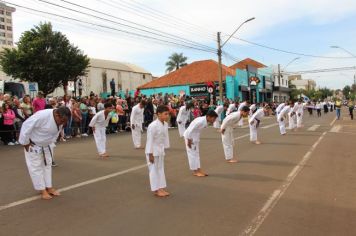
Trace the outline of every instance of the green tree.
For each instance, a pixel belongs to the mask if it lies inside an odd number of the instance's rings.
[[[64,34],[54,31],[53,32],[51,23],[41,23],[32,29],[23,33],[17,45],[18,49],[5,49],[0,56],[0,64],[3,70],[6,74],[18,79],[31,82],[37,82],[40,90],[46,95],[51,93],[58,87],[63,86],[66,94],[66,86],[69,80],[76,80],[77,76],[82,76],[86,74],[86,69],[89,64],[89,60],[87,56],[82,53],[79,49],[71,44]]]
[[[351,93],[351,87],[347,85],[347,86],[344,87],[342,91],[344,96],[347,98],[345,99],[348,99]]]
[[[182,67],[187,65],[186,61],[187,61],[188,58],[184,56],[183,57],[183,53],[177,54],[179,53],[174,53],[169,57],[169,61],[166,62],[166,66],[167,66],[166,72],[172,72],[172,71],[180,69]]]

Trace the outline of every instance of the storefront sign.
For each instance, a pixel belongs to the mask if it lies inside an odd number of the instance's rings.
[[[207,86],[205,85],[193,85],[195,86],[190,86],[190,94],[193,95],[199,94],[203,94],[207,93]]]
[[[260,79],[257,77],[253,76],[249,78],[250,84],[252,86],[256,86],[260,83]]]

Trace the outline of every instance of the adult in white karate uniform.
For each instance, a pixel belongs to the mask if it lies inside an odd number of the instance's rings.
[[[255,143],[257,144],[261,144],[261,143],[258,139],[257,135],[257,131],[260,125],[262,118],[269,115],[270,108],[267,104],[265,107],[259,109],[255,112],[249,117],[250,136],[250,141]]]
[[[164,165],[165,149],[170,147],[168,131],[168,125],[166,121],[169,116],[169,110],[167,106],[161,105],[157,109],[157,119],[148,126],[146,147],[145,150],[147,163],[149,171],[149,175],[151,190],[156,196],[163,197],[167,196],[170,194],[164,190],[167,187],[164,169]]]
[[[71,111],[66,107],[61,107],[57,109],[48,109],[39,111],[27,119],[22,125],[22,126],[18,142],[24,146],[25,158],[29,173],[35,190],[40,191],[42,199],[48,200],[52,198],[52,196],[56,196],[60,195],[59,192],[54,189],[52,185],[52,160],[53,150],[51,146],[54,144],[62,128],[71,118]]]
[[[226,117],[227,116],[236,111],[237,111],[238,105],[239,104],[236,100],[235,102],[230,104],[227,109],[226,113]]]
[[[108,125],[111,118],[112,118],[109,113],[114,109],[112,104],[110,103],[105,103],[104,106],[104,110],[102,110],[95,114],[90,123],[89,122],[89,127],[91,127],[93,131],[95,141],[99,156],[102,158],[110,157],[109,156],[106,151],[106,128]]]
[[[146,104],[146,103],[143,99],[139,104],[135,105],[132,109],[131,116],[130,115],[131,130],[134,147],[137,149],[141,148],[141,137],[143,130],[142,123],[143,125],[144,119],[144,108]]]
[[[289,122],[289,129],[291,130],[295,130],[297,126],[296,112],[298,108],[296,104],[297,103],[292,103],[291,102],[290,107],[291,108],[288,114]]]
[[[276,109],[275,112],[276,112],[275,116],[276,114],[277,123],[278,121],[278,116],[282,110],[287,104],[288,106],[288,103],[286,102],[282,102],[284,103],[279,104]]]
[[[221,128],[222,143],[223,145],[225,158],[227,162],[232,163],[236,163],[237,161],[237,157],[234,158],[234,144],[235,144],[234,140],[233,129],[237,126],[239,121],[244,117],[247,117],[249,113],[249,107],[245,106],[239,111],[234,112],[225,118],[222,123]]]
[[[208,175],[201,170],[200,159],[199,146],[200,140],[200,136],[202,129],[207,128],[208,124],[212,124],[216,121],[217,116],[216,112],[212,110],[209,110],[206,115],[206,116],[199,117],[195,119],[191,122],[189,126],[184,133],[185,142],[186,144],[186,148],[189,164],[190,169],[193,171],[193,175],[199,177],[203,177]]]
[[[216,112],[218,116],[213,125],[214,128],[219,129],[220,129],[221,123],[221,116],[224,111],[227,107],[226,105],[218,105],[214,111]]]
[[[297,110],[296,109],[297,124],[297,128],[301,128],[303,127],[303,123],[304,109],[304,105],[302,101],[303,100],[299,100],[297,104],[296,102]]]
[[[184,106],[180,107],[177,117],[178,130],[179,132],[180,137],[183,137],[186,129],[186,125],[188,121],[190,118],[191,112],[193,107],[193,103],[189,102],[187,102]]]
[[[291,109],[290,105],[286,105],[280,112],[278,116],[278,121],[281,135],[285,135],[286,134],[285,121]]]
[[[250,103],[249,105],[249,101],[245,100],[247,101],[245,101],[241,103],[240,104],[238,107],[238,111],[241,111],[243,107],[247,107],[245,106],[249,107]],[[239,121],[238,126],[241,126],[239,127],[243,126],[243,119],[242,117]]]

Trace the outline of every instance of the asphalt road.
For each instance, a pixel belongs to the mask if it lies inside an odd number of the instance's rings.
[[[183,140],[179,139],[177,129],[170,130],[170,138],[171,148],[167,151],[165,166],[168,188],[172,195],[164,200],[155,197],[150,193],[148,175],[143,150],[134,150],[130,135],[122,133],[108,136],[108,151],[111,156],[110,160],[98,160],[93,137],[72,140],[59,144],[55,151],[56,161],[60,165],[53,170],[55,188],[62,189],[62,196],[49,201],[32,198],[38,194],[33,190],[27,171],[21,147],[0,146],[0,235],[8,236],[17,235],[166,235],[356,235],[353,225],[356,220],[355,180],[356,160],[355,148],[356,142],[356,121],[350,121],[345,113],[341,121],[334,121],[335,112],[318,118],[305,115],[305,128],[296,132],[289,132],[287,136],[281,136],[273,118],[263,120],[259,132],[263,145],[250,144],[247,127],[235,129],[239,164],[227,164],[224,160],[220,134],[211,127],[203,131],[201,143],[202,168],[211,175],[206,178],[193,177],[189,169]]]

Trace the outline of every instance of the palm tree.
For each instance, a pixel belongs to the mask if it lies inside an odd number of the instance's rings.
[[[184,56],[183,57],[183,53],[177,54],[179,53],[174,53],[169,57],[169,61],[166,62],[166,66],[167,66],[166,72],[172,72],[172,71],[180,69],[182,67],[187,65],[186,61],[187,61],[188,58]]]

